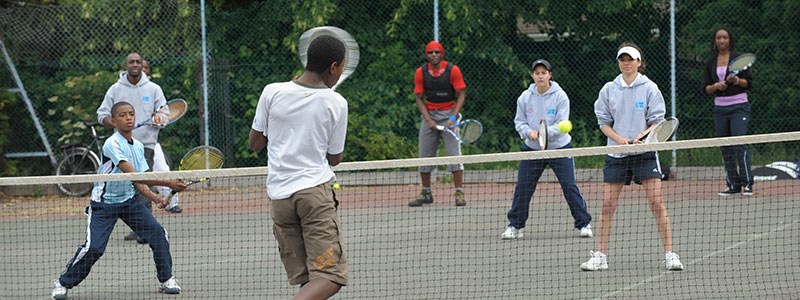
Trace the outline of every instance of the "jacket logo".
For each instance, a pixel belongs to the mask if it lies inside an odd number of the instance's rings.
[[[638,110],[644,110],[645,108],[645,100],[641,99],[637,99],[636,101],[635,99],[635,109]]]

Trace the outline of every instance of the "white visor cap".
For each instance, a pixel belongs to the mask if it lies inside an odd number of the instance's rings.
[[[635,48],[628,46],[627,46],[620,48],[617,55],[617,59],[619,59],[622,54],[626,54],[630,55],[632,59],[639,60],[641,60],[641,56],[639,51]]]

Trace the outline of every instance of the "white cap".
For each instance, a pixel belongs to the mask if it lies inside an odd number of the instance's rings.
[[[619,59],[622,54],[626,54],[630,55],[633,59],[637,60],[641,60],[641,56],[639,51],[636,48],[628,46],[627,46],[620,48],[617,55],[617,59]]]

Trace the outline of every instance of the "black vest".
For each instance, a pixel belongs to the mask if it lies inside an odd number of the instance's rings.
[[[455,91],[450,82],[451,69],[453,65],[451,63],[447,63],[444,73],[437,77],[432,76],[429,71],[428,63],[426,63],[421,66],[422,70],[424,87],[424,94],[427,101],[438,103],[450,102],[455,100]]]

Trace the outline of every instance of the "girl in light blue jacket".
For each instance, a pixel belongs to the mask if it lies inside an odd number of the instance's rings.
[[[569,120],[570,106],[569,99],[566,93],[552,78],[552,66],[547,60],[539,59],[533,63],[531,77],[535,82],[517,98],[517,108],[515,120],[515,128],[525,143],[521,146],[521,151],[547,150],[540,148],[538,141],[540,134],[538,125],[541,120],[546,120],[548,125],[547,132],[549,138],[547,148],[552,149],[572,148],[571,137],[568,133],[562,133],[557,129],[557,125],[560,121]],[[501,235],[502,240],[523,238],[523,230],[529,215],[530,202],[540,178],[546,167],[550,166],[558,179],[574,221],[573,227],[580,230],[580,236],[588,238],[593,236],[590,223],[591,218],[584,199],[576,183],[573,157],[560,157],[558,158],[521,161],[518,173],[518,178],[513,197],[512,206],[507,215],[509,223],[505,230]]]
[[[646,131],[664,119],[665,105],[663,97],[656,84],[644,75],[645,64],[640,48],[632,43],[624,43],[618,50],[616,57],[621,74],[602,88],[595,103],[595,111],[600,129],[608,139],[607,145],[624,145],[638,143]],[[671,222],[665,206],[661,188],[661,174],[657,151],[609,154],[605,159],[604,176],[604,196],[602,212],[596,229],[598,233],[598,250],[592,252],[591,258],[579,267],[585,271],[603,270],[608,268],[607,255],[609,238],[613,223],[613,217],[622,188],[634,179],[642,182],[650,208],[655,219],[659,234],[665,250],[665,266],[667,270],[682,270],[683,266],[677,254],[673,253]]]

